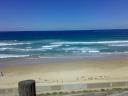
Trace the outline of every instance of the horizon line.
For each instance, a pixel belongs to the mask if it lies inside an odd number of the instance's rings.
[[[128,30],[128,29],[120,29],[122,28],[118,29],[117,27],[117,29],[116,28],[112,29],[80,29],[82,30],[75,29],[71,30],[73,29],[65,30],[2,30],[4,31],[0,30],[0,32],[20,32],[27,31],[25,32],[35,31],[39,31],[37,32],[42,31],[49,31],[47,32],[52,31],[91,31],[95,30],[93,31],[98,30]]]

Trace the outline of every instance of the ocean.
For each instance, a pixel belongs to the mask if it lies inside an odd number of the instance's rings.
[[[30,57],[48,57],[67,56],[84,56],[98,54],[128,54],[128,29],[115,29],[111,30],[85,30],[65,31],[20,31],[0,32],[0,58],[11,58]]]

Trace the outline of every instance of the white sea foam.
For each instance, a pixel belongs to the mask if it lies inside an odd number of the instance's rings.
[[[94,53],[99,53],[101,51],[95,50],[91,50],[93,51],[89,51],[87,52]]]
[[[13,43],[15,42],[11,43],[12,42],[8,43],[4,42],[6,43],[3,42],[0,42],[0,46],[4,46],[15,45],[19,45],[28,44],[32,44],[28,42],[23,43],[19,42],[20,43]]]
[[[42,46],[42,48],[50,48],[52,46]]]
[[[0,48],[0,51],[7,51],[5,50],[14,51],[43,51],[53,49],[51,48],[32,48],[34,49],[28,48]]]
[[[116,52],[100,52],[100,54],[127,54],[128,52],[128,51],[120,52],[114,51]]]
[[[62,44],[53,44],[55,45],[43,46],[41,47],[43,48],[54,48],[62,46]]]
[[[103,41],[91,42],[92,41],[88,42],[67,42],[69,41],[65,42],[55,42],[51,44],[63,44],[61,45],[66,44],[70,45],[73,44],[115,44],[124,43],[128,43],[128,41],[126,40],[123,41],[123,40],[119,41]]]
[[[85,55],[88,54],[121,54],[126,53],[127,55],[128,51],[127,49],[124,53],[122,49],[121,48],[122,52],[118,52],[118,50],[114,49],[113,50],[113,52],[110,52],[109,49],[113,48],[114,46],[114,48],[120,46],[118,47],[123,47],[123,46],[127,48],[128,46],[128,40],[122,40],[124,41],[119,40],[121,41],[117,40],[119,41],[104,41],[90,42],[92,41],[88,42],[73,42],[73,41],[71,42],[67,41],[63,42],[59,41],[51,41],[47,43],[48,42],[37,42],[37,43],[35,46],[32,40],[30,43],[30,41],[24,42],[18,41],[10,42],[12,41],[6,42],[0,42],[0,52],[1,50],[0,58],[7,58],[14,57],[16,58],[21,57],[25,57],[29,56],[30,53],[33,57],[34,52],[42,52],[42,53],[41,57],[42,56],[44,52],[46,55],[48,51],[48,56],[49,54],[60,55],[64,55],[68,53],[71,54]],[[19,55],[8,55],[7,51],[8,52],[11,53],[16,53],[18,54],[19,52]],[[28,55],[20,54],[21,53],[26,53],[24,54],[28,53]],[[31,44],[29,45],[25,45],[24,47],[24,44]],[[107,51],[109,52],[104,52],[104,50]],[[19,45],[19,46],[17,46],[14,45]],[[36,55],[41,55],[39,54],[38,54]],[[15,46],[11,46],[12,45],[13,45]],[[8,45],[9,45],[10,45],[9,47]],[[20,48],[20,46],[20,44],[21,46]],[[7,52],[7,56],[6,54]],[[36,46],[37,45],[39,46]]]
[[[0,51],[11,50],[14,48],[0,48]]]
[[[0,54],[0,58],[12,58],[25,57],[29,57],[29,55],[19,55],[7,54]]]
[[[127,43],[123,44],[110,44],[107,46],[112,46],[115,47],[113,46],[118,47],[128,47],[128,43],[126,44]]]
[[[64,48],[62,49],[66,52],[71,51],[74,53],[76,52],[85,53],[96,53],[101,52],[99,50],[91,48],[86,47],[82,48],[77,47],[73,47],[71,48]]]

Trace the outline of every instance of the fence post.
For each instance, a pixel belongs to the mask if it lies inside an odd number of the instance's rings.
[[[19,96],[36,96],[36,89],[35,84],[35,80],[26,80],[24,81],[20,81],[18,84],[18,86]]]

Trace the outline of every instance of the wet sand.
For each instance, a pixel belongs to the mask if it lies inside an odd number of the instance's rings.
[[[98,57],[88,58],[84,57],[80,58],[54,58],[43,58],[37,59],[39,58],[30,58],[14,59],[6,60],[2,59],[0,63],[0,72],[1,70],[2,74],[0,74],[0,88],[10,88],[17,87],[17,83],[22,80],[31,79],[37,80],[36,81],[38,86],[47,85],[61,84],[80,83],[90,83],[103,82],[122,81],[127,81],[128,79],[128,74],[127,76],[128,70],[128,56],[121,55],[117,56],[116,57],[111,55],[112,56],[107,55],[107,57]],[[2,64],[5,64],[3,67]],[[29,62],[28,64],[25,62]],[[2,75],[3,73],[3,77]]]

